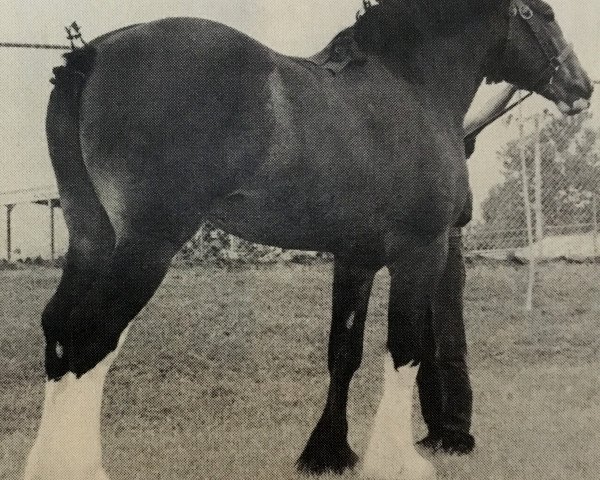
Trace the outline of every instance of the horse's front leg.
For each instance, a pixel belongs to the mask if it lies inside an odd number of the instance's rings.
[[[412,436],[412,398],[419,364],[424,357],[424,335],[433,296],[446,260],[447,250],[447,234],[431,235],[404,233],[389,236],[387,240],[388,266],[391,278],[388,323],[388,351],[384,360],[384,385],[383,396],[377,412],[363,467],[363,475],[368,478],[380,479],[409,480],[435,479],[435,469],[430,463],[419,455],[415,448]]]
[[[336,256],[334,264],[333,299],[332,321],[329,345],[328,361],[330,380],[328,395],[324,411],[297,463],[299,469],[304,472],[319,474],[329,471],[341,473],[346,469],[354,466],[358,458],[348,444],[347,438],[348,428],[346,409],[349,386],[353,375],[360,365],[363,347],[363,336],[369,298],[373,281],[377,268],[370,264],[357,263],[355,258]]]

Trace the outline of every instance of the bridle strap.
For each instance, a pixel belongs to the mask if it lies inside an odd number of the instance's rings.
[[[518,16],[528,25],[545,56],[549,64],[538,74],[531,88],[526,88],[529,92],[496,114],[487,119],[484,123],[471,132],[466,132],[466,138],[471,138],[475,137],[488,126],[522,103],[528,98],[533,95],[533,90],[539,88],[543,91],[552,88],[554,74],[560,67],[574,52],[572,44],[566,45],[562,50],[557,46],[552,37],[545,24],[534,20],[534,13],[532,9],[521,0],[513,0],[511,6],[515,10],[513,15]],[[507,43],[511,40],[509,31]],[[505,59],[505,64],[509,63]],[[548,80],[544,79],[548,76]],[[594,83],[600,83],[600,81]]]
[[[514,9],[513,15],[518,16],[528,25],[549,64],[540,72],[532,83],[531,89],[541,88],[543,90],[549,87],[552,83],[554,78],[554,74],[560,67],[573,53],[573,49],[572,45],[567,45],[561,50],[556,44],[551,34],[545,24],[534,19],[534,13],[532,9],[521,0],[513,0],[511,8]],[[510,42],[510,36],[507,41]]]
[[[529,6],[528,6],[521,0],[513,0],[517,9],[517,14],[522,18],[532,31],[541,49],[545,55],[548,61],[552,63],[557,55],[558,49],[551,36],[545,24],[534,20],[534,13]]]

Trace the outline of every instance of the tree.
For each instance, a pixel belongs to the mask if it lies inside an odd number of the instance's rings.
[[[600,193],[600,131],[590,126],[591,114],[586,112],[572,117],[546,115],[540,130],[540,145],[542,180],[542,212],[545,224],[554,227],[564,227],[591,223],[592,210],[591,206],[594,196]],[[506,231],[506,235],[515,235],[519,238],[517,246],[524,243],[526,225],[523,194],[523,186],[520,138],[508,142],[497,154],[503,161],[504,181],[491,190],[488,197],[482,204],[483,222],[478,229],[478,234]],[[532,134],[525,138],[525,155],[529,185],[529,197],[532,204],[534,199],[534,172],[535,138]]]

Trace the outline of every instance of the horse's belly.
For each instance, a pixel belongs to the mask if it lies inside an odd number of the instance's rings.
[[[274,196],[266,190],[254,189],[238,189],[225,197],[217,200],[208,213],[208,220],[229,233],[253,242],[287,248],[317,250],[328,250],[331,243],[331,239],[326,227],[318,219],[319,215],[315,215],[305,203],[294,199],[292,194],[286,198]]]

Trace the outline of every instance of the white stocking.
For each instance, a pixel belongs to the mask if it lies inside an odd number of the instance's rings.
[[[435,468],[429,462],[419,455],[414,446],[412,435],[412,407],[413,389],[415,384],[418,367],[403,366],[395,369],[391,355],[387,353],[384,359],[384,390],[382,399],[375,417],[374,425],[363,465],[363,477],[372,479],[417,480],[432,480],[436,478]]]
[[[110,353],[95,367],[79,378],[70,372],[57,381],[47,381],[45,389],[45,397],[41,422],[36,440],[29,456],[24,476],[25,480],[109,480],[102,466],[102,452],[100,432],[100,422],[104,383],[108,372],[128,332],[128,328],[122,333],[116,350]]]

